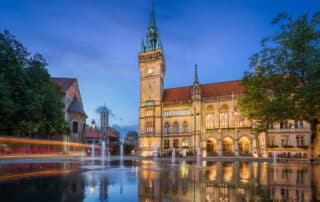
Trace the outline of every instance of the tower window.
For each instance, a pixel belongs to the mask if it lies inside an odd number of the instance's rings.
[[[79,125],[77,121],[74,121],[72,125],[72,132],[74,133],[78,133],[78,125]]]
[[[153,131],[153,126],[152,122],[147,122],[146,125],[146,133],[152,133]]]

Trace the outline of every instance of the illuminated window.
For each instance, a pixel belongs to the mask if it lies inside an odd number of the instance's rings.
[[[295,128],[303,128],[303,121],[299,120],[300,121],[296,120],[294,124]]]
[[[152,122],[147,122],[146,125],[146,133],[152,133],[153,131],[153,126]]]
[[[148,117],[153,115],[153,111],[151,110],[147,110],[146,113],[147,118]]]
[[[79,125],[77,121],[74,121],[72,125],[72,129],[73,133],[78,133],[78,126],[79,128],[78,124]]]
[[[205,122],[206,126],[206,129],[213,129],[214,127],[214,113],[208,113],[207,115],[206,113],[206,118]]]
[[[234,123],[235,127],[244,127],[245,125],[245,119],[241,116],[239,112],[235,111],[234,114]]]
[[[219,115],[220,124],[220,128],[228,128],[229,126],[229,113],[227,112],[220,112]]]
[[[296,136],[297,147],[298,146],[304,146],[305,144],[304,136]]]
[[[174,123],[174,129],[173,127],[174,133],[179,133],[179,126],[177,122]]]
[[[188,126],[187,122],[184,122],[183,125],[183,132],[186,133],[188,132]]]
[[[189,146],[189,142],[186,138],[184,141],[183,139],[182,146],[184,148],[188,148]]]
[[[166,122],[164,126],[164,132],[165,134],[169,134],[170,130],[170,127],[168,122]]]
[[[165,111],[164,113],[164,117],[169,117],[170,116],[170,112],[169,111]]]

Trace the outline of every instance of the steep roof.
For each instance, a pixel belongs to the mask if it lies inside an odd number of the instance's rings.
[[[69,106],[67,110],[69,112],[76,112],[86,116],[86,114],[84,110],[82,105],[80,103],[76,97],[74,97],[73,100]]]
[[[77,81],[77,79],[75,78],[71,78],[55,77],[51,77],[51,81],[60,87],[64,93],[70,88],[73,83]]]
[[[163,102],[168,102],[183,101],[190,100],[191,98],[191,86],[186,86],[188,87],[182,87],[167,89],[164,90],[163,97]]]
[[[240,80],[236,80],[234,81],[227,81],[225,82],[213,83],[201,85],[202,96],[205,97],[212,97],[229,95],[234,94],[240,94],[244,91],[244,87],[241,85]]]
[[[100,135],[100,131],[95,129],[88,126],[87,125],[85,132],[85,137],[88,138],[98,138],[102,137]]]
[[[223,96],[234,94],[240,94],[244,91],[244,87],[241,85],[240,80],[236,80],[234,81],[230,81],[214,83],[204,84],[200,85],[202,98],[205,98]],[[164,90],[163,98],[163,102],[171,102],[182,101],[186,101],[191,99],[191,92],[192,86],[185,86],[187,87],[182,87],[167,89]]]
[[[111,128],[107,128],[107,136],[112,137],[118,138],[116,137],[118,137],[115,133]]]

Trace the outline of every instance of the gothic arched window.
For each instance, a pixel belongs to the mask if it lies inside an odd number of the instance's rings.
[[[184,122],[183,125],[183,132],[186,133],[188,132],[188,126],[187,122]]]
[[[169,124],[167,121],[164,126],[164,133],[169,134],[170,130],[169,132],[170,128]]]
[[[72,132],[74,133],[78,133],[78,125],[79,125],[77,121],[74,121],[72,124]]]
[[[212,106],[208,106],[207,108],[207,112],[205,116],[205,123],[206,129],[213,129],[214,127],[214,108]]]
[[[174,133],[179,133],[179,126],[177,122],[174,123],[174,129],[173,127]]]
[[[223,105],[220,109],[219,116],[220,128],[228,128],[229,126],[229,109],[228,105]]]

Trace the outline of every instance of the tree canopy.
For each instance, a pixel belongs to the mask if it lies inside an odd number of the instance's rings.
[[[137,145],[138,143],[138,133],[136,131],[130,130],[131,131],[127,131],[129,132],[127,133],[125,138],[124,141],[126,144]]]
[[[241,113],[249,118],[257,121],[257,128],[262,130],[266,129],[267,123],[281,122],[287,120],[305,120],[311,123],[313,129],[315,129],[315,125],[320,119],[320,13],[316,13],[311,17],[307,14],[294,18],[285,14],[279,14],[272,22],[278,29],[277,33],[262,40],[262,49],[250,58],[250,67],[255,71],[247,71],[242,79],[242,83],[245,88],[244,94],[240,99],[238,104]]]
[[[0,131],[7,133],[9,135],[16,134],[14,135],[51,134],[65,134],[71,132],[64,119],[63,109],[64,107],[61,90],[51,82],[49,73],[45,67],[47,64],[40,54],[31,55],[24,46],[11,35],[8,31],[4,31],[4,33],[0,33]]]

